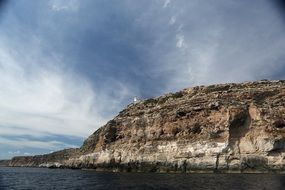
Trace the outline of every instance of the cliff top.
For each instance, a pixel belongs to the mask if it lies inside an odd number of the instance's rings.
[[[195,125],[204,126],[215,125],[214,122],[218,122],[218,119],[210,119],[213,121],[203,121],[212,114],[219,110],[223,112],[232,108],[247,110],[249,106],[257,106],[262,108],[262,114],[269,114],[274,125],[279,127],[285,125],[282,118],[284,102],[285,102],[285,80],[276,80],[272,81],[264,80],[259,81],[239,83],[232,83],[204,86],[198,86],[184,89],[175,93],[169,93],[161,96],[140,101],[129,105],[118,114],[115,118],[111,120],[104,126],[99,129],[86,140],[81,148],[83,152],[89,152],[94,150],[94,147],[98,147],[97,141],[99,141],[100,133],[104,133],[105,129],[111,129],[105,137],[109,139],[105,143],[110,143],[120,139],[123,139],[127,136],[124,134],[118,135],[119,128],[125,126],[124,130],[129,130],[131,126],[145,126],[146,120],[141,118],[156,118],[160,122],[160,126],[167,125],[167,123],[179,123],[180,120],[187,120],[188,125]],[[177,134],[175,134],[175,138],[182,138],[186,136],[181,134],[178,129]],[[191,139],[204,138],[198,135],[193,135]],[[168,137],[165,133],[159,137]],[[214,116],[218,118],[220,116]],[[159,126],[157,130],[160,130]],[[154,125],[159,125],[155,123]],[[195,131],[195,126],[193,129]]]

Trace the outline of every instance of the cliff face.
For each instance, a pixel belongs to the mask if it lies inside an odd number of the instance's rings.
[[[9,165],[10,160],[0,160],[0,167],[4,167]]]
[[[21,167],[49,167],[51,168],[56,167],[54,168],[63,167],[67,167],[62,164],[64,161],[70,159],[68,158],[74,157],[81,154],[79,149],[75,149],[71,148],[73,149],[67,149],[55,152],[48,154],[32,156],[18,156],[11,159],[8,163],[6,161],[6,166]]]
[[[77,154],[70,155],[67,159],[55,160],[64,166],[78,168],[93,168],[98,170],[133,171],[152,171],[163,172],[167,171],[186,172],[198,172],[202,171],[211,172],[264,172],[273,170],[280,171],[285,170],[285,81],[260,81],[237,84],[229,84],[202,86],[186,89],[176,93],[172,93],[156,98],[143,101],[130,105],[117,116],[90,136],[84,143]],[[9,164],[14,166],[15,160]],[[49,163],[48,158],[44,163]],[[36,165],[41,164],[37,161]]]

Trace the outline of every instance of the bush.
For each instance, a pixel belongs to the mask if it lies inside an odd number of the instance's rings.
[[[208,93],[220,91],[226,91],[230,89],[230,85],[220,85],[222,86],[218,85],[212,85],[208,86],[205,90],[206,93]]]
[[[181,92],[177,92],[171,95],[172,99],[173,97],[174,99],[183,97],[183,93],[180,91]]]
[[[156,99],[151,98],[146,100],[145,100],[144,104],[155,104],[159,101]]]

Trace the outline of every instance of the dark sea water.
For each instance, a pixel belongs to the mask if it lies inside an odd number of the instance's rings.
[[[271,174],[168,174],[146,173],[109,173],[90,171],[74,170],[29,168],[0,168],[0,190],[21,189],[38,189],[42,190],[51,189],[80,189],[84,190],[91,189],[169,189],[187,189],[194,190],[198,189],[205,190],[215,189],[216,190],[231,189],[244,190],[248,189],[253,190],[285,190],[285,175]]]

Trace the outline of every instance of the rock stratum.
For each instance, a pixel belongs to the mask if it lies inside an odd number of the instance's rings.
[[[9,166],[55,167],[72,168],[88,168],[97,170],[120,171],[157,172],[277,172],[285,172],[285,81],[270,81],[264,80],[256,82],[248,82],[237,84],[233,83],[207,86],[199,86],[172,93],[131,104],[114,118],[86,139],[81,148],[65,150],[49,154],[30,157],[15,157],[9,162]]]

